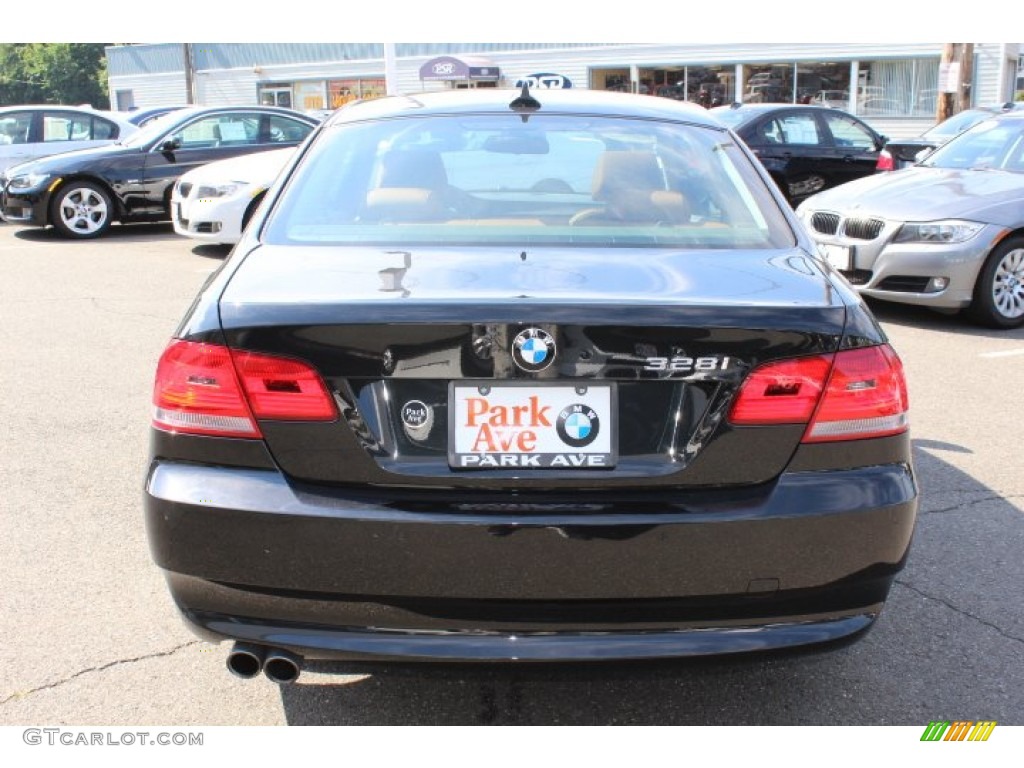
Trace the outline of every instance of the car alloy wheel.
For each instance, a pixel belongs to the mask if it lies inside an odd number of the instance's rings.
[[[971,310],[977,320],[987,325],[1003,328],[1012,328],[1024,324],[1024,238],[1011,238],[999,245],[990,255],[979,277]]]
[[[111,222],[111,201],[106,192],[96,185],[88,182],[73,182],[59,192],[54,207],[52,220],[56,228],[66,236],[76,238],[89,238],[101,236],[109,227]]]

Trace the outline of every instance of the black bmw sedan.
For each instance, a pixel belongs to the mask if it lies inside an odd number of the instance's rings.
[[[228,260],[201,291],[158,362],[144,509],[152,552],[187,623],[207,639],[235,641],[227,665],[237,675],[291,682],[309,659],[594,660],[717,654],[816,644],[859,636],[873,624],[908,553],[919,498],[909,448],[906,386],[899,358],[857,294],[822,259],[750,151],[699,107],[663,99],[575,90],[532,95],[494,89],[394,97],[353,105],[333,115],[283,172]]]
[[[735,104],[712,109],[711,114],[733,129],[758,157],[790,203],[794,206],[816,193],[875,173],[881,151],[887,139],[857,117],[838,109],[813,105]]]
[[[115,220],[123,223],[170,220],[169,199],[174,182],[187,171],[205,163],[249,153],[297,145],[318,125],[315,119],[291,110],[269,107],[185,108],[151,123],[121,143],[59,154],[8,168],[0,178],[0,218],[11,223],[36,226],[53,226],[64,236],[77,239],[95,238],[104,234]]]

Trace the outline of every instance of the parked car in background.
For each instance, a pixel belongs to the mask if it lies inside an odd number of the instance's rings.
[[[849,107],[849,92],[845,90],[820,90],[814,94],[810,104],[841,109],[845,109]]]
[[[965,309],[978,323],[997,328],[1015,328],[1024,324],[1024,112],[1012,111],[978,124],[943,145],[916,166],[892,173],[874,175],[813,197],[797,208],[799,215],[825,255],[862,294],[881,299],[948,310]]]
[[[130,111],[131,112],[121,113],[127,121],[139,127],[143,127],[154,120],[158,119],[176,110],[189,108],[185,105],[177,105],[173,106],[164,106],[144,108]]]
[[[1010,102],[994,107],[978,107],[964,110],[934,126],[919,137],[905,140],[889,140],[880,154],[876,170],[881,171],[897,170],[910,166],[924,157],[927,152],[946,143],[951,139],[975,125],[995,115],[1024,107],[1024,102]]]
[[[856,117],[841,110],[811,105],[734,104],[710,110],[712,115],[734,130],[758,157],[791,204],[795,205],[815,193],[874,173],[879,155],[886,139]]]
[[[225,264],[204,287],[157,364],[145,510],[150,548],[186,621],[204,638],[233,641],[228,668],[238,676],[293,682],[306,661],[337,658],[502,661],[604,660],[716,654],[805,646],[859,636],[873,624],[908,553],[919,498],[911,464],[905,383],[900,362],[864,303],[839,275],[813,255],[814,244],[748,149],[700,107],[679,101],[580,89],[520,92],[483,88],[383,98],[339,109],[288,163]]]
[[[46,105],[0,107],[0,172],[11,166],[45,156],[79,149],[102,146],[127,138],[138,130],[136,126],[114,114],[82,107]]]
[[[295,152],[294,147],[239,157],[207,164],[185,174],[175,184],[171,199],[172,219],[176,233],[195,239],[220,244],[234,244],[240,239],[242,232],[269,187]]]
[[[64,236],[77,239],[99,237],[114,223],[170,220],[170,198],[174,182],[188,170],[210,162],[246,154],[293,146],[304,140],[319,122],[305,114],[278,107],[247,107],[213,107],[179,110],[147,125],[124,142],[115,145],[77,151],[14,166],[0,176],[0,216],[9,222],[35,226],[53,226]]]

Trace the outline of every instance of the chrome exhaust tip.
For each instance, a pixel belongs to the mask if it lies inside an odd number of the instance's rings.
[[[290,684],[296,681],[301,671],[301,658],[287,651],[276,649],[272,649],[267,653],[263,666],[264,675],[271,681],[280,684]]]
[[[264,647],[236,642],[227,656],[226,663],[228,670],[237,677],[244,679],[251,679],[257,676],[263,668],[265,658],[267,653]]]

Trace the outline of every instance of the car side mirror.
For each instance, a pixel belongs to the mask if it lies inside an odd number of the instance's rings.
[[[180,139],[170,138],[165,140],[158,145],[158,149],[163,152],[172,152],[181,147]]]

